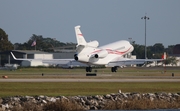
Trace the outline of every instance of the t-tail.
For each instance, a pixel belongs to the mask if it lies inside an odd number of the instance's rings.
[[[77,42],[77,46],[81,45],[84,46],[87,44],[86,40],[84,38],[82,32],[81,34],[80,26],[76,26],[75,29],[76,36]]]

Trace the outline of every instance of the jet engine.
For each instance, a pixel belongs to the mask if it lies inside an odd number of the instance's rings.
[[[92,47],[93,47],[97,48],[99,45],[98,41],[90,41],[92,42],[88,42],[87,45],[87,46]]]
[[[76,61],[87,62],[89,61],[89,57],[82,55],[75,54],[74,57],[74,58]]]
[[[107,56],[108,54],[109,53],[105,50],[103,50],[93,55],[93,57],[98,58],[103,58]]]

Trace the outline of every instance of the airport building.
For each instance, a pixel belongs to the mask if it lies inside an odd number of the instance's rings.
[[[40,66],[38,65],[48,66],[48,64],[41,63],[43,62],[41,61],[32,61],[34,60],[28,61],[18,61],[14,60],[10,53],[11,52],[15,55],[16,58],[32,59],[53,59],[53,54],[48,53],[40,51],[28,50],[14,50],[10,51],[1,52],[1,57],[2,55],[1,60],[3,56],[3,60],[4,61],[0,60],[2,65],[5,64],[18,64],[22,66]]]
[[[43,62],[39,60],[40,61],[35,60],[27,61],[18,61],[14,60],[10,53],[11,52],[13,53],[16,58],[31,59],[70,59],[74,58],[74,53],[76,52],[57,52],[51,53],[35,50],[11,50],[13,51],[9,51],[1,52],[0,55],[1,55],[0,58],[0,63],[3,67],[5,63],[6,64],[19,64],[21,66],[48,66],[52,64],[43,63]]]

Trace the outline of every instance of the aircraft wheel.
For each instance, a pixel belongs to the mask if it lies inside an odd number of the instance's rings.
[[[86,67],[86,72],[92,72],[92,67]]]
[[[92,67],[89,67],[89,72],[92,72]]]
[[[111,67],[111,72],[114,72],[114,67]]]
[[[86,67],[86,72],[89,72],[89,67]]]
[[[117,72],[117,67],[112,67],[111,70],[111,72]]]
[[[117,67],[114,67],[114,72],[117,72]]]

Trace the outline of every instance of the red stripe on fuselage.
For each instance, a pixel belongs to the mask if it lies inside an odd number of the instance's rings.
[[[117,50],[107,49],[104,50],[108,51],[109,54],[113,54],[122,55],[127,52],[131,49],[131,46],[128,50],[121,52]],[[97,50],[93,52],[90,54],[94,54],[99,52],[103,50]]]

